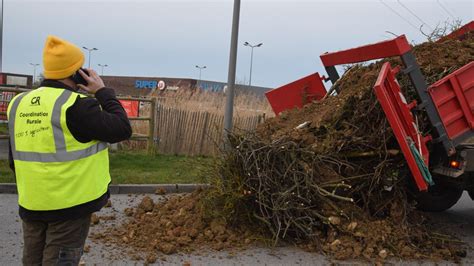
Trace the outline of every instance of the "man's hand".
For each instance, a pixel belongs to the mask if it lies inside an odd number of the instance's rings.
[[[81,85],[83,84],[78,84],[79,88],[83,89],[83,90],[88,92],[94,94],[99,90],[105,87],[103,80],[100,77],[93,69],[87,69],[89,75],[85,74],[82,70],[79,70],[80,75],[87,81],[87,86]]]

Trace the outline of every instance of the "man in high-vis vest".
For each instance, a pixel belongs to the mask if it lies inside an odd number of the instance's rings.
[[[88,75],[80,69],[84,62],[84,56],[79,47],[54,36],[48,36],[43,51],[44,79],[39,88],[16,96],[9,104],[8,113],[10,140],[10,165],[15,173],[19,200],[19,214],[22,219],[24,240],[23,265],[77,265],[83,252],[84,243],[87,237],[92,213],[100,210],[108,202],[110,177],[107,143],[114,143],[130,138],[132,130],[125,111],[116,97],[113,89],[105,87],[104,83],[94,70],[88,69]],[[87,81],[86,85],[76,84],[75,74],[79,74]],[[79,88],[95,96],[90,97],[77,93]]]

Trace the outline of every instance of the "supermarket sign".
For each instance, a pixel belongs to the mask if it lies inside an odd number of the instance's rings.
[[[158,81],[142,80],[136,80],[135,83],[135,88],[140,89],[147,88],[152,89],[156,89],[158,86]]]

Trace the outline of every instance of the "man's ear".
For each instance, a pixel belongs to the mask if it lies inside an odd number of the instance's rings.
[[[58,81],[68,86],[77,91],[79,88],[75,82],[69,77],[64,79],[58,80]]]

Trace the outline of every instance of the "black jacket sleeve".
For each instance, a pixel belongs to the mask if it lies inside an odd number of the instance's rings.
[[[66,119],[67,125],[72,135],[80,142],[84,143],[93,140],[97,140],[112,143],[123,141],[131,137],[132,133],[131,126],[126,113],[124,109],[116,97],[113,89],[109,88],[103,88],[95,93],[95,98],[88,97],[84,98],[78,97],[76,101],[66,112]]]
[[[12,154],[11,145],[10,139],[8,142],[9,146],[9,153],[8,157],[9,161],[9,166],[14,173],[15,173],[14,162]]]

